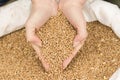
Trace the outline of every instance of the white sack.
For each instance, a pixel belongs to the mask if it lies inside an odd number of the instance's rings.
[[[83,8],[83,13],[86,21],[89,22],[96,21],[97,19],[95,15],[95,14],[91,8],[91,3],[95,2],[93,1],[95,0],[88,0],[85,4]]]
[[[7,34],[19,29],[21,29],[24,25],[29,15],[30,11],[30,7],[31,1],[29,0],[19,0],[17,1],[16,1],[12,3],[2,7],[0,7],[0,37]]]
[[[97,20],[103,24],[108,26],[112,28],[112,29],[119,38],[120,38],[120,8],[119,7],[115,5],[104,1],[97,0],[95,1],[91,4],[90,3],[91,8],[95,14],[97,18]]]

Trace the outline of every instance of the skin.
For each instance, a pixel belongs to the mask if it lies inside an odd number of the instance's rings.
[[[83,16],[82,11],[82,7],[85,2],[85,0],[60,0],[59,5],[57,4],[55,0],[32,0],[32,9],[31,14],[27,22],[26,23],[26,37],[28,42],[30,42],[30,43],[36,52],[39,57],[39,59],[42,63],[44,68],[45,68],[46,71],[48,71],[50,67],[49,66],[49,65],[45,60],[41,53],[40,48],[42,46],[42,42],[41,41],[37,36],[35,33],[42,25],[44,25],[51,16],[55,16],[57,13],[58,6],[61,10],[62,10],[64,14],[74,27],[76,29],[77,33],[73,42],[74,50],[73,50],[71,55],[65,60],[64,59],[62,66],[63,64],[63,68],[64,70],[75,56],[79,50],[83,45],[85,40],[86,40],[87,34],[86,27],[86,23]]]
[[[63,12],[64,14],[74,27],[76,29],[77,33],[77,34],[74,39],[73,44],[74,50],[73,50],[71,55],[69,55],[69,56],[65,61],[64,59],[62,66],[63,64],[63,69],[65,69],[71,61],[76,55],[79,50],[83,45],[85,40],[86,40],[87,34],[86,26],[86,22],[83,16],[82,12],[82,8],[85,2],[85,0],[60,0],[59,7]]]
[[[49,69],[49,65],[45,60],[42,54],[41,55],[40,47],[42,46],[42,42],[41,41],[35,33],[42,25],[44,25],[51,16],[55,16],[57,13],[57,9],[58,7],[56,2],[54,1],[56,0],[32,0],[32,10],[28,20],[27,21],[25,27],[26,25],[26,36],[27,40],[32,46],[36,52],[39,58],[39,59],[43,65],[43,66],[47,72]]]

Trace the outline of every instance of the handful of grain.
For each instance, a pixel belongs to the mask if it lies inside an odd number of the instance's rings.
[[[62,12],[59,11],[57,15],[58,16],[52,17],[51,17],[47,23],[43,26],[42,27],[38,33],[38,35],[42,41],[43,44],[42,45],[41,52],[42,50],[42,54],[45,58],[47,62],[48,61],[50,65],[50,68],[54,70],[56,69],[60,69],[62,66],[63,59],[64,61],[71,53],[73,49],[73,41],[74,37],[76,34],[76,33],[72,26],[65,17],[62,13]]]

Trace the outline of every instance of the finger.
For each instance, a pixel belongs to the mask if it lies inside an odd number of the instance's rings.
[[[26,34],[27,42],[29,42],[36,45],[41,47],[42,45],[41,46],[42,42],[39,38],[35,33],[35,28],[34,27],[32,28],[26,28]]]
[[[79,43],[80,45],[82,41],[83,43],[86,39],[88,34],[87,31],[81,31],[81,33],[76,35],[73,42],[73,47],[75,47],[79,45]]]
[[[63,69],[66,69],[68,65],[69,65],[73,58],[71,54],[63,63]]]
[[[32,44],[32,46],[36,52],[38,56],[40,61],[41,61],[43,66],[45,70],[45,71],[49,71],[49,65],[45,60],[40,49],[40,47],[34,44]]]
[[[41,55],[40,47],[32,43],[31,44],[33,48],[37,54],[40,60],[44,59],[43,58],[42,53]]]
[[[70,57],[66,59],[63,63],[63,69],[66,69],[70,62],[71,62],[72,58]]]
[[[78,44],[79,45],[75,47],[72,53],[72,57],[74,57],[80,49],[84,44],[84,41],[82,41]]]
[[[48,72],[50,68],[48,63],[44,62],[46,61],[41,61],[44,68],[46,72]]]
[[[78,44],[79,45],[75,47],[72,53],[63,63],[63,69],[66,69],[67,67],[75,56],[76,56],[77,53],[83,45],[85,43],[83,42],[82,42]]]

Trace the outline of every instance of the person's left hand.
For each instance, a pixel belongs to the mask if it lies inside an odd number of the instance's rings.
[[[64,60],[63,64],[63,68],[64,70],[75,56],[79,50],[83,45],[85,40],[86,40],[87,34],[86,25],[86,21],[84,19],[82,12],[82,7],[85,2],[85,0],[60,0],[59,7],[67,18],[71,23],[77,31],[77,34],[74,39],[73,44],[74,50],[73,50],[71,55],[65,60]]]

